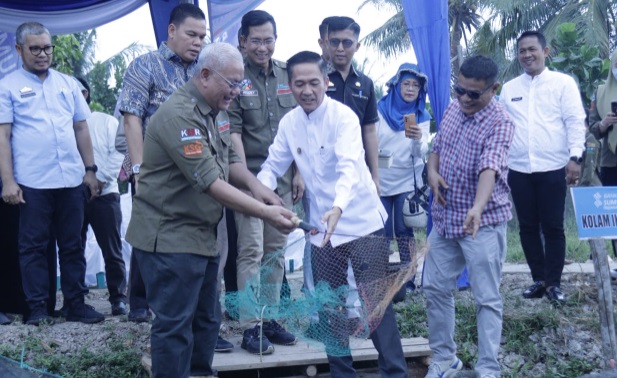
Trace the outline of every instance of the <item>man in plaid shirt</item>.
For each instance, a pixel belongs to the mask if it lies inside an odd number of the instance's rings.
[[[497,359],[502,327],[502,299],[499,291],[502,263],[505,259],[506,247],[506,225],[511,216],[507,180],[507,161],[514,130],[512,121],[502,106],[494,97],[500,85],[497,81],[498,67],[490,58],[475,56],[466,60],[461,67],[457,83],[454,87],[457,98],[446,109],[440,131],[434,140],[428,163],[428,180],[434,195],[432,208],[433,230],[428,238],[430,248],[426,261],[423,285],[426,294],[429,329],[429,341],[433,354],[433,362],[426,377],[442,377],[461,369],[463,364],[456,356],[456,345],[454,341],[454,293],[457,277],[467,265],[472,290],[477,306],[478,344],[478,359],[475,368],[480,377],[500,377],[500,368]]]

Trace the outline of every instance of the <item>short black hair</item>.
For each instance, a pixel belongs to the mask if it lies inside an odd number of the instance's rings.
[[[545,37],[541,32],[537,31],[524,31],[518,38],[516,42],[517,42],[517,48],[519,43],[523,38],[532,37],[536,37],[542,48],[543,50],[547,45],[546,39]]]
[[[169,24],[173,24],[177,26],[181,24],[189,17],[202,20],[206,19],[204,12],[197,6],[189,3],[183,3],[174,7],[170,15]]]
[[[87,91],[88,93],[86,99],[87,104],[90,104],[91,100],[90,87],[88,83],[85,79],[76,76],[75,79],[77,79],[83,86]]]
[[[310,51],[301,51],[290,58],[287,62],[287,66],[286,66],[288,78],[291,82],[292,76],[294,66],[305,63],[312,63],[317,64],[325,80],[327,76],[327,64],[320,55],[314,52]]]
[[[250,27],[254,27],[263,25],[269,22],[272,24],[275,38],[277,37],[276,23],[272,15],[265,11],[261,10],[252,10],[243,15],[241,22],[241,36],[248,37]]]
[[[319,26],[319,31],[320,37],[321,39],[325,39],[327,37],[327,33],[329,29],[329,24],[332,19],[336,18],[336,16],[330,16],[325,18],[324,18],[322,22]]]
[[[496,82],[498,73],[498,66],[491,58],[481,55],[475,55],[464,60],[460,68],[460,74],[466,78],[480,80],[484,80],[487,86],[494,84]]]
[[[353,19],[349,17],[341,16],[333,17],[328,22],[328,34],[339,31],[346,30],[352,30],[355,37],[359,39],[360,31],[360,25]]]

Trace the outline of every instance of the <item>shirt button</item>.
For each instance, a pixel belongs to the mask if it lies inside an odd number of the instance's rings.
[[[273,116],[273,113],[271,112],[268,114],[271,116]]]
[[[253,106],[253,103],[251,102],[248,104],[251,106]]]
[[[271,101],[271,98],[269,97],[266,99],[269,101]]]

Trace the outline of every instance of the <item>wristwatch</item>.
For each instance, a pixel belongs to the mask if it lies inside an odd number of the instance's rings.
[[[132,174],[134,175],[138,175],[140,172],[140,164],[135,164],[134,166],[133,164],[131,171],[132,169]]]
[[[583,157],[571,156],[569,160],[574,162],[580,165],[583,161]]]
[[[91,171],[94,173],[96,173],[98,170],[98,166],[97,168],[96,164],[91,165],[93,166],[86,166],[85,169],[86,172]]]

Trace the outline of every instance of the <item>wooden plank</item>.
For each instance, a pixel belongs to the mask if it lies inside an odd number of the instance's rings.
[[[275,352],[270,355],[259,356],[249,353],[240,347],[241,337],[233,337],[228,340],[233,343],[235,347],[231,353],[215,353],[213,364],[218,371],[229,371],[278,367],[311,365],[328,363],[325,351],[322,343],[301,341],[296,346],[285,346],[275,345]],[[374,348],[371,340],[350,338],[353,359],[357,361],[377,360],[378,354]],[[414,357],[431,356],[431,351],[428,345],[428,340],[424,338],[409,338],[401,340],[405,357]]]

